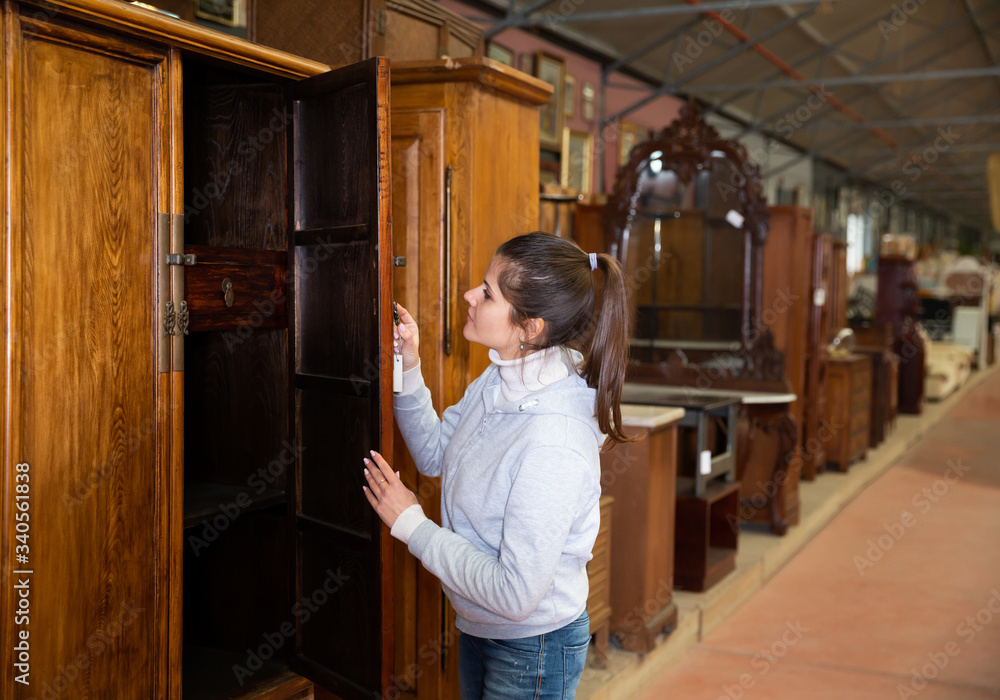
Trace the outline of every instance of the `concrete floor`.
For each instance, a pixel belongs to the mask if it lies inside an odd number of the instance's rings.
[[[830,473],[802,486],[803,520],[782,539],[754,529],[742,532],[737,570],[706,594],[676,593],[681,615],[678,628],[645,657],[617,650],[607,671],[587,670],[577,698],[620,698],[706,700],[866,698],[974,699],[1000,697],[1000,372],[978,372],[962,392],[939,404],[929,404],[920,417],[901,417],[892,437],[847,474]]]

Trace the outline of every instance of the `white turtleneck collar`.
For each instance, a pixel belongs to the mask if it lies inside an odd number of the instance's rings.
[[[492,362],[498,366],[501,379],[500,392],[495,401],[497,407],[518,401],[529,394],[568,376],[569,369],[564,358],[563,348],[557,346],[553,346],[514,360],[503,360],[495,349],[489,349],[489,356]]]

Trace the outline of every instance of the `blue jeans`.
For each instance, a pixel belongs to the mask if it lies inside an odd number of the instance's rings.
[[[542,635],[513,639],[487,639],[461,634],[459,642],[459,681],[462,700],[573,700],[584,668],[590,639],[588,612],[584,611],[580,617],[562,628]]]

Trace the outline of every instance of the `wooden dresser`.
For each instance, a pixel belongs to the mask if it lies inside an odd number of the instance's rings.
[[[871,360],[867,355],[853,354],[844,357],[829,357],[827,365],[827,390],[828,428],[830,435],[827,459],[830,466],[846,472],[851,462],[865,457],[869,443],[869,423],[871,412],[871,397],[872,379]]]
[[[653,648],[655,636],[676,626],[677,610],[673,597],[676,459],[678,447],[677,424],[684,416],[684,409],[655,406],[622,405],[626,433],[635,438],[636,442],[622,443],[601,455],[603,493],[614,497],[611,541],[614,559],[609,578],[611,607],[611,630],[628,650],[647,652]]]
[[[611,615],[610,595],[612,509],[614,498],[605,495],[600,498],[600,529],[594,545],[592,559],[587,566],[589,585],[589,593],[587,608],[590,620],[590,633],[595,636],[595,657],[592,663],[596,668],[605,668],[609,645],[609,631]]]

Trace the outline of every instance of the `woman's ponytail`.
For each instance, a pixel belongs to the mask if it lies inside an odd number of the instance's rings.
[[[584,352],[584,375],[589,385],[596,390],[595,412],[601,430],[612,443],[631,441],[622,428],[620,401],[628,362],[630,327],[630,316],[625,275],[619,262],[612,256],[603,253],[597,255],[598,263],[603,279],[600,308],[596,310],[596,324],[589,348]]]
[[[544,333],[527,340],[522,348],[530,352],[553,346],[563,346],[580,352],[584,358],[579,370],[589,387],[596,390],[595,413],[600,429],[607,437],[605,444],[632,441],[622,430],[620,401],[628,359],[630,328],[630,317],[625,275],[619,261],[607,254],[588,254],[574,243],[542,232],[535,232],[510,239],[499,247],[497,255],[502,261],[497,279],[502,295],[511,305],[511,324],[524,329],[531,318],[545,319]]]

